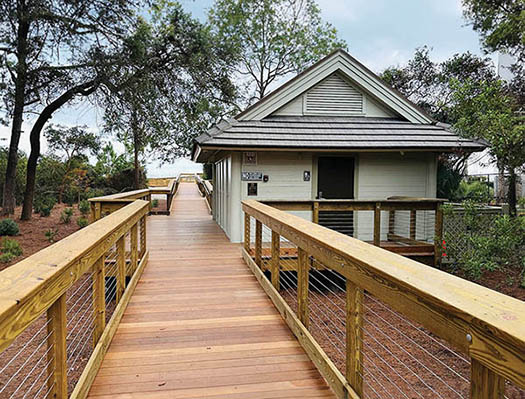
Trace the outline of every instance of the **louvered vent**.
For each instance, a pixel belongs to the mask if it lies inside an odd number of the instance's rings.
[[[332,114],[349,115],[362,114],[363,110],[363,97],[361,93],[351,86],[337,74],[334,73],[322,81],[306,93],[306,113],[311,114]]]

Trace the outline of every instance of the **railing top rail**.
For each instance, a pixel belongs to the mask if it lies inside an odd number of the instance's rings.
[[[124,192],[120,193],[97,197],[91,198],[88,200],[91,202],[116,202],[119,200],[125,200],[136,199],[149,194],[170,194],[174,191],[178,178],[176,179],[170,179],[167,186],[155,186],[142,189]]]
[[[52,304],[99,258],[110,249],[112,245],[149,211],[149,202],[138,200],[80,230],[8,268],[0,272],[0,352],[6,347],[34,320]]]
[[[505,295],[444,272],[339,233],[253,200],[242,201],[243,210],[298,246],[319,259],[328,267],[336,271],[406,315],[499,374],[525,388],[525,302]]]
[[[315,202],[338,203],[375,203],[403,203],[407,202],[412,203],[418,202],[425,203],[443,203],[447,201],[446,199],[434,198],[427,198],[405,197],[390,197],[386,199],[320,199],[301,200],[289,199],[270,199],[262,201],[262,202],[266,203],[270,202],[275,203],[281,202],[294,203],[310,203]]]

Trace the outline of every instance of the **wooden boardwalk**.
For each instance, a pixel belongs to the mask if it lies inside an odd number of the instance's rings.
[[[171,216],[151,216],[148,221],[148,241],[150,252],[150,260],[135,290],[89,394],[89,398],[333,398],[332,393],[242,259],[239,245],[230,243],[222,231],[211,218],[195,183],[182,184],[173,203]]]

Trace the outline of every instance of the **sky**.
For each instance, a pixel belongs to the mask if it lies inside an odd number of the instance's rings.
[[[457,53],[468,51],[481,55],[479,36],[466,23],[462,16],[461,0],[317,0],[321,10],[323,19],[336,27],[340,37],[347,41],[349,53],[375,72],[380,72],[390,66],[403,65],[411,58],[416,48],[426,45],[432,49],[431,57],[435,61],[442,61]],[[95,130],[102,128],[102,114],[86,101],[66,108],[56,114],[52,122],[70,125],[86,125]],[[182,172],[197,172],[202,168],[188,160],[181,159],[172,164],[161,165],[153,160],[148,160],[148,176],[153,177],[172,176]],[[213,0],[180,0],[182,6],[196,18],[205,22],[207,10],[213,5]],[[485,155],[480,162],[469,164],[469,173],[481,173],[485,171],[493,171],[492,167],[482,165],[489,158]],[[29,135],[30,125],[25,124],[20,148],[29,153]],[[1,126],[0,131],[0,145],[8,145],[9,128]],[[116,143],[116,149],[123,152],[123,147]],[[45,142],[43,148],[44,152],[46,148]]]

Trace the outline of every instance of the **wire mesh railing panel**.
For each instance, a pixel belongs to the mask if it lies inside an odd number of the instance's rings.
[[[112,316],[117,304],[117,284],[118,262],[118,254],[117,247],[115,244],[110,251],[106,254],[105,259],[105,321],[107,325]]]
[[[66,326],[67,332],[66,339],[68,392],[71,393],[82,373],[93,350],[94,313],[93,304],[93,272],[91,271],[81,276],[78,280],[66,293]]]
[[[52,320],[48,320],[45,313],[37,319],[8,346],[0,355],[0,397],[5,399],[46,398],[53,388],[53,346],[52,339],[53,333]]]

